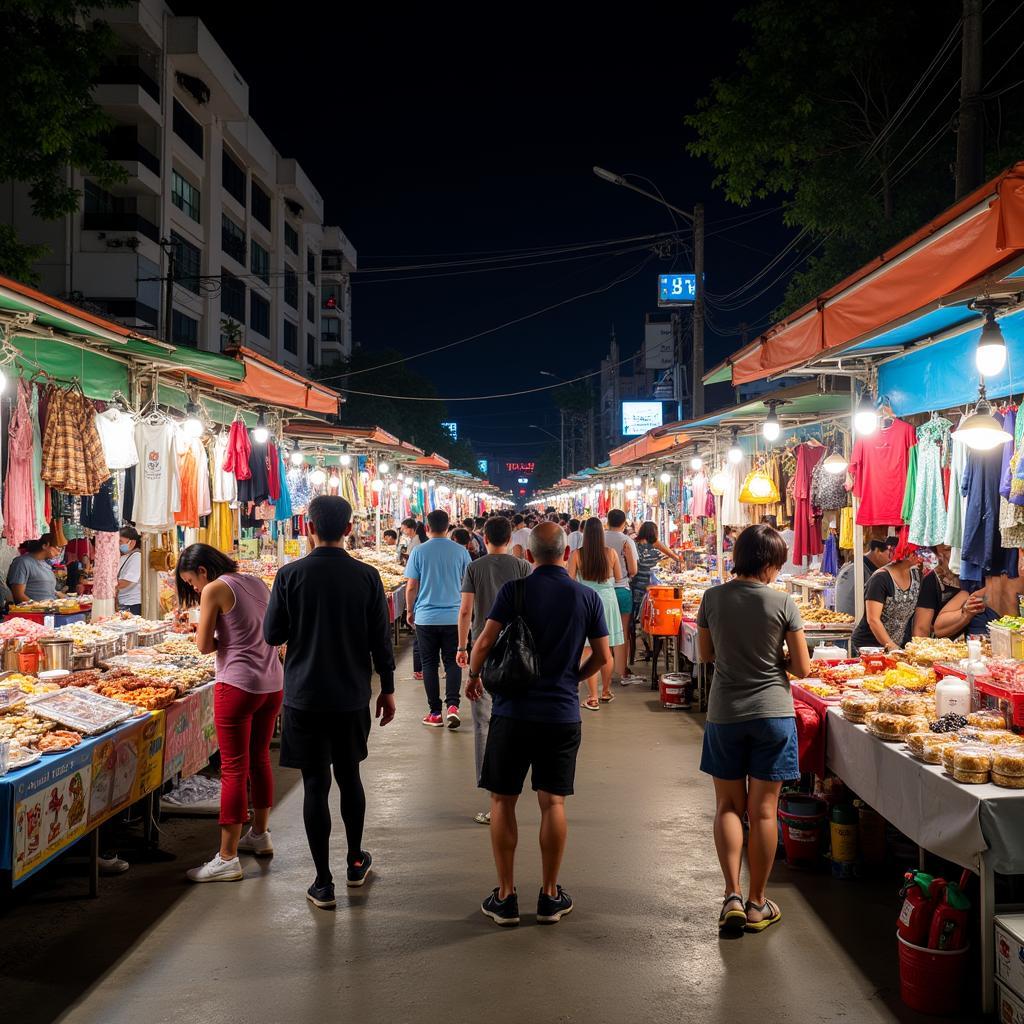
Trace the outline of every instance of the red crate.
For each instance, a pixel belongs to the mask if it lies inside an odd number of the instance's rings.
[[[974,685],[978,691],[995,698],[1001,702],[1005,702],[1011,714],[1012,724],[1019,726],[1024,725],[1024,692],[1012,691],[984,676],[975,676]]]

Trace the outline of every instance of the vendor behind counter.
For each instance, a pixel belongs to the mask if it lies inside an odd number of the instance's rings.
[[[56,577],[48,560],[56,557],[60,549],[55,543],[51,535],[47,534],[36,540],[28,541],[24,546],[24,552],[13,560],[7,573],[7,583],[16,604],[27,601],[49,601],[56,597]]]

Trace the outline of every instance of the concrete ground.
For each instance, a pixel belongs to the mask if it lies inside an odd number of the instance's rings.
[[[722,883],[711,838],[712,789],[698,769],[702,716],[663,710],[647,688],[623,688],[613,704],[586,716],[562,882],[576,899],[576,911],[555,927],[537,926],[533,919],[540,874],[535,799],[523,796],[518,877],[523,923],[518,929],[499,929],[481,915],[478,903],[494,884],[487,829],[471,821],[487,800],[473,785],[473,739],[468,707],[461,732],[424,729],[418,722],[425,711],[420,684],[412,682],[407,645],[399,668],[399,718],[385,730],[375,728],[364,774],[369,802],[365,845],[375,855],[375,874],[363,891],[340,888],[337,912],[316,911],[303,897],[313,875],[301,823],[301,790],[295,772],[279,771],[279,805],[272,818],[276,856],[268,863],[245,857],[242,883],[192,886],[182,873],[216,850],[215,822],[177,819],[163,823],[163,846],[176,860],[135,865],[127,876],[102,880],[100,900],[86,900],[81,870],[63,863],[22,888],[0,918],[0,1020],[24,1024],[59,1020],[73,1024],[362,1021],[367,1022],[539,1022],[725,1022],[865,1024],[924,1021],[899,1002],[894,931],[899,871],[877,882],[842,882],[777,865],[771,893],[783,908],[784,922],[764,934],[719,941],[716,926]],[[337,875],[343,877],[344,839],[336,818]]]

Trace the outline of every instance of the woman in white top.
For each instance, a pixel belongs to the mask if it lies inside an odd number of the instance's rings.
[[[117,595],[119,608],[137,615],[141,615],[141,581],[142,573],[141,536],[133,527],[125,527],[120,530],[120,559],[117,577]]]

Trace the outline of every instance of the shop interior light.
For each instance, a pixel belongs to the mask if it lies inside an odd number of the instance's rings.
[[[743,452],[738,440],[738,428],[733,428],[731,443],[727,453],[727,458],[730,463],[737,464],[743,460]]]
[[[768,401],[769,411],[762,426],[762,433],[765,439],[770,442],[777,440],[781,432],[781,425],[776,410],[777,403],[773,401]]]
[[[377,479],[374,479],[371,484],[371,489],[375,492],[381,492],[383,488],[383,484],[381,480]]]
[[[394,482],[389,484],[389,493],[394,494],[398,492],[398,484]]]
[[[7,380],[7,376],[6,372],[2,369],[0,369],[0,394],[6,390]]]
[[[658,496],[658,491],[656,487],[650,487],[647,491],[648,497],[654,498]]]
[[[262,444],[267,442],[269,438],[269,431],[266,420],[265,410],[260,409],[256,426],[253,432],[254,440],[258,443]]]
[[[337,471],[332,470],[328,480],[328,485],[330,489],[336,490],[340,488],[340,477]]]
[[[634,488],[639,488],[642,484],[642,479],[638,476],[633,478],[632,484]]]
[[[405,477],[404,474],[400,473],[398,474],[397,475],[397,480],[400,482],[404,481]]]
[[[730,480],[729,474],[723,469],[719,469],[711,475],[709,482],[709,486],[712,493],[717,496],[722,496],[725,492],[729,484]]]
[[[204,433],[204,427],[201,416],[201,409],[193,400],[186,403],[185,412],[185,418],[183,424],[183,430],[186,436],[193,438],[198,438]],[[0,391],[2,391],[2,386],[0,386]]]
[[[636,497],[636,491],[631,489],[632,490],[627,491],[625,495],[626,499],[630,501],[634,500]]]
[[[294,442],[292,450],[290,454],[290,461],[292,465],[297,467],[302,465],[304,461],[304,456],[301,450],[297,437]]]
[[[378,466],[378,470],[381,475],[386,475],[389,471],[390,468],[387,462],[381,461]]]
[[[434,487],[436,483],[435,479],[432,478],[428,480],[428,486],[430,487]]]
[[[667,471],[663,471],[660,475],[659,479],[661,483],[666,485],[670,483],[672,478],[670,473]]]
[[[703,468],[703,459],[698,455],[696,455],[690,459],[690,467],[692,471],[696,472]]]
[[[979,389],[979,400],[972,414],[965,418],[957,429],[952,432],[951,436],[959,440],[972,450],[987,451],[1014,439],[1007,431],[993,414],[991,405],[987,399],[983,383]]]
[[[848,468],[848,461],[842,454],[836,453],[832,453],[826,457],[822,464],[824,469],[828,472],[835,474],[843,473]]]
[[[994,308],[990,306],[985,309],[985,321],[975,354],[976,367],[979,373],[984,377],[996,376],[1003,371],[1007,360],[1007,350],[1003,334],[996,320]]]
[[[878,415],[874,400],[869,391],[865,390],[862,394],[854,416],[854,428],[857,433],[863,435],[872,435],[878,428]]]
[[[311,485],[318,487],[323,485],[326,480],[326,472],[319,460],[317,464],[309,474],[309,481]]]
[[[352,459],[351,455],[347,451],[343,451],[339,457],[339,465],[344,468],[348,468],[351,465]]]

